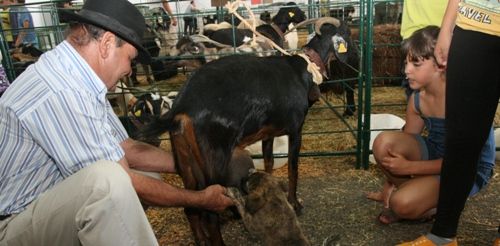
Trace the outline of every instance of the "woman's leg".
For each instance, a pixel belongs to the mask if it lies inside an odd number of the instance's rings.
[[[498,54],[500,54],[500,38],[472,31],[463,30],[457,27],[454,33],[449,53],[447,73],[446,108],[446,149],[441,174],[440,198],[437,207],[436,220],[431,231],[434,235],[450,238],[455,237],[460,216],[475,178],[479,154],[488,136],[498,103],[499,95],[500,73],[498,73]]]

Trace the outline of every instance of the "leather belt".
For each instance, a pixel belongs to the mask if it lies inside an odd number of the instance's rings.
[[[2,221],[10,217],[12,215],[8,214],[6,215],[0,215],[0,221]]]

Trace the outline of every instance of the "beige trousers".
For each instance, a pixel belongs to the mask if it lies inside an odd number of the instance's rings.
[[[0,222],[0,246],[37,245],[43,246],[72,245],[111,246],[118,245],[122,246],[133,245],[159,245],[128,175],[119,164],[108,161],[99,161],[74,174],[56,185],[51,189],[41,195],[22,212]]]

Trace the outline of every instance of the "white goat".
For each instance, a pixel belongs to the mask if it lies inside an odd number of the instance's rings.
[[[114,91],[110,92],[111,94],[108,95],[108,100],[115,100],[117,104],[120,109],[120,115],[125,116],[126,116],[129,108],[133,105],[134,105],[137,100],[137,99],[130,91],[124,83],[120,81],[118,85]]]
[[[284,135],[285,136],[276,137],[274,138],[273,147],[273,154],[288,154],[288,136]],[[262,143],[263,142],[259,141],[245,148],[245,149],[249,151],[251,155],[262,155]],[[288,161],[288,157],[278,157],[274,158],[274,162],[273,169],[279,168],[285,165]],[[261,158],[253,158],[255,168],[259,170],[264,170],[264,160]]]
[[[295,50],[298,48],[298,41],[299,41],[297,29],[293,29],[294,25],[293,23],[290,23],[288,27],[288,30],[293,30],[284,35],[286,41],[287,47],[285,47],[286,49]]]

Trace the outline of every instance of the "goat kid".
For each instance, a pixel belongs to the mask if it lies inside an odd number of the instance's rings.
[[[232,55],[208,63],[197,70],[181,89],[170,111],[151,124],[142,129],[142,137],[157,136],[169,130],[176,167],[187,189],[199,190],[213,184],[223,184],[235,148],[242,149],[258,140],[262,140],[262,151],[265,162],[265,170],[271,174],[273,165],[272,149],[274,137],[284,135],[289,136],[288,161],[288,200],[298,213],[302,207],[297,198],[298,159],[302,138],[302,127],[309,108],[320,96],[318,85],[313,82],[312,74],[307,71],[307,63],[301,56],[282,56],[258,57],[247,55]],[[223,245],[217,214],[194,208],[184,208],[198,245]],[[316,36],[307,44],[308,53],[313,55],[326,75],[324,61],[318,58],[328,57],[334,46],[332,39],[340,25],[338,20],[326,16],[327,22],[323,21]]]
[[[286,185],[270,174],[265,172],[257,171],[254,169],[250,169],[250,173],[248,178],[243,187],[244,193],[233,187],[228,188],[228,196],[232,198],[235,203],[237,208],[248,231],[262,240],[266,246],[286,246],[290,245],[299,246],[306,246],[310,245],[301,228],[298,221],[297,216],[286,198]]]

